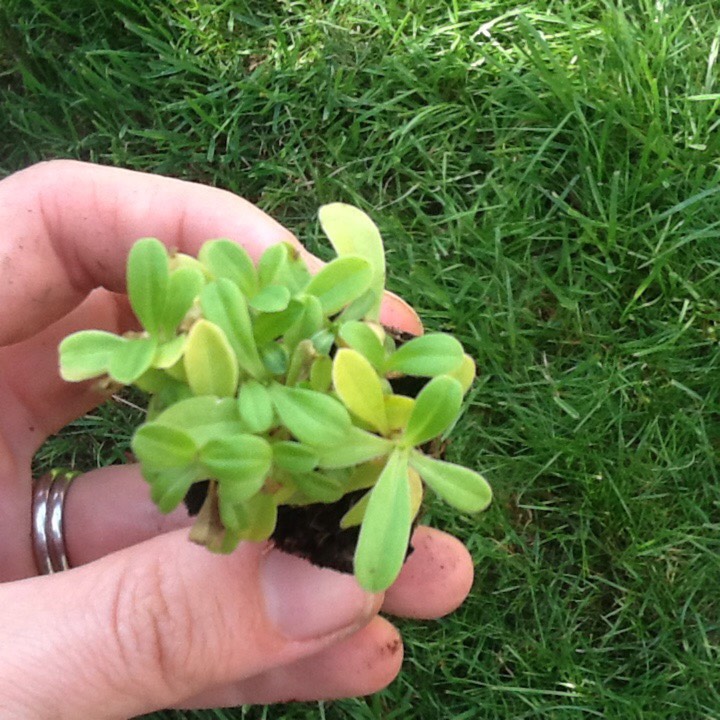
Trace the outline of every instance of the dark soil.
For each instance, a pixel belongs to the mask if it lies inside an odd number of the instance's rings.
[[[346,495],[334,504],[313,504],[299,507],[283,506],[279,507],[277,524],[271,539],[279,549],[305,559],[318,566],[330,568],[347,573],[353,573],[353,560],[360,529],[358,526],[343,530],[339,525],[341,518],[364,494],[367,490],[360,490]]]

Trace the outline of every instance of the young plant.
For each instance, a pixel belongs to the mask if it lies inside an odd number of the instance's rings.
[[[136,386],[150,395],[146,422],[137,429],[131,444],[157,507],[167,514],[179,505],[197,482],[208,490],[190,537],[214,551],[229,552],[242,540],[266,540],[274,534],[279,507],[336,503],[350,492],[360,497],[338,521],[339,530],[360,526],[353,569],[363,588],[381,592],[395,580],[406,556],[412,525],[420,507],[424,484],[457,509],[471,514],[485,509],[492,498],[488,483],[475,471],[435,458],[426,451],[455,424],[476,369],[458,341],[445,333],[432,333],[401,341],[378,322],[385,283],[385,261],[381,236],[371,219],[355,207],[337,203],[320,208],[320,223],[338,256],[313,276],[291,244],[270,246],[255,266],[241,246],[225,238],[205,242],[197,258],[169,252],[157,238],[139,239],[130,251],[126,272],[129,301],[144,330],[120,336],[97,330],[80,331],[64,339],[60,346],[60,373],[71,382],[101,377],[101,382]],[[405,377],[421,378],[415,398],[400,391]]]

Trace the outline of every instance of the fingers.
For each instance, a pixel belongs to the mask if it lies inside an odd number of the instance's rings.
[[[376,617],[364,628],[315,655],[269,671],[243,682],[216,688],[189,699],[182,704],[183,708],[231,707],[246,704],[267,704],[281,702],[303,702],[353,697],[375,693],[387,686],[397,675],[401,668],[403,656],[403,644],[398,630],[384,618]]]
[[[169,515],[161,515],[150,499],[147,485],[140,475],[138,466],[128,465],[98,469],[76,479],[66,497],[65,516],[65,538],[71,565],[84,564],[115,551],[146,540],[160,533],[189,525],[192,521],[182,506]],[[414,549],[394,585],[386,592],[383,610],[396,615],[426,619],[439,617],[456,609],[467,596],[473,582],[473,566],[471,557],[464,545],[454,537],[435,529],[420,526],[414,533],[412,543]]]
[[[138,465],[132,464],[106,467],[89,472],[76,478],[66,496],[64,511],[64,533],[68,559],[72,567],[83,565],[117,551],[145,541],[165,532],[189,526],[193,521],[183,505],[168,515],[162,514],[151,500],[148,486],[142,477]]]
[[[29,459],[46,437],[58,431],[67,424],[107,399],[108,394],[97,392],[94,380],[80,384],[63,382],[58,375],[58,345],[63,338],[79,329],[92,328],[118,333],[137,327],[126,296],[99,289],[93,292],[72,312],[28,340],[0,349],[0,374],[8,392],[12,393],[30,415],[32,431],[17,433],[18,418],[12,413],[0,414],[0,428],[7,437],[14,436],[13,445],[16,456],[25,460]]]
[[[210,187],[155,175],[70,161],[54,161],[34,166],[0,181],[0,225],[5,229],[0,242],[0,306],[4,310],[0,333],[0,345],[16,342],[35,333],[69,312],[93,289],[100,287],[123,293],[126,257],[132,244],[139,237],[156,236],[168,246],[195,255],[205,240],[216,237],[228,237],[239,241],[256,260],[269,245],[283,241],[298,243],[291,233],[250,203],[231,193]],[[399,305],[401,314],[407,314],[407,308]],[[393,307],[398,302],[390,298],[389,303]]]
[[[281,241],[296,242],[289,232],[250,203],[228,192],[201,185],[149,174],[70,161],[55,161],[34,166],[0,182],[0,223],[4,228],[1,249],[3,274],[11,283],[0,285],[0,298],[6,314],[0,337],[1,345],[29,336],[70,311],[94,288],[101,287],[123,293],[126,258],[131,244],[140,237],[154,236],[184,252],[195,254],[204,240],[220,236],[238,239],[255,259],[271,244]]]
[[[472,557],[465,546],[456,538],[439,530],[421,526],[416,529],[412,539],[413,552],[404,565],[395,583],[386,592],[382,610],[391,614],[418,619],[433,619],[446,615],[459,607],[466,598],[472,586],[474,574]]]
[[[235,684],[318,653],[364,626],[376,611],[379,599],[362,591],[351,576],[312,567],[309,563],[257,544],[245,544],[230,556],[217,556],[187,542],[185,531],[170,533],[112,555],[90,565],[52,576],[10,583],[0,587],[0,706],[9,717],[122,718],[177,705],[212,688]]]

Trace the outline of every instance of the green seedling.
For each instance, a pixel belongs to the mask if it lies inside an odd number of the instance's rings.
[[[279,506],[334,503],[348,493],[362,491],[360,499],[339,519],[339,529],[360,526],[353,567],[360,585],[371,591],[383,591],[396,579],[406,555],[411,530],[425,486],[462,512],[477,513],[490,504],[491,488],[478,472],[436,458],[427,448],[454,427],[476,368],[457,340],[444,333],[431,333],[399,343],[379,321],[385,282],[385,261],[381,237],[373,221],[359,209],[338,202],[320,208],[320,223],[338,256],[313,276],[292,244],[270,246],[255,266],[242,246],[225,239],[206,241],[197,258],[169,252],[157,238],[138,239],[130,251],[127,267],[128,296],[143,331],[120,336],[93,329],[69,335],[60,345],[60,373],[66,381],[100,378],[104,384],[134,385],[150,395],[147,419],[136,431],[131,444],[157,507],[166,514],[179,506],[194,483],[209,481],[207,495],[190,537],[217,552],[229,552],[242,540],[265,540],[273,535]],[[415,398],[394,391],[392,382],[407,375],[426,379]]]

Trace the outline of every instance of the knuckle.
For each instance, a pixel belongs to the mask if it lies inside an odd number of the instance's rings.
[[[111,641],[122,672],[139,693],[145,685],[155,698],[160,694],[167,696],[169,701],[185,694],[191,689],[194,677],[192,658],[197,640],[194,631],[192,604],[188,590],[177,575],[171,576],[161,561],[157,560],[140,568],[130,568],[113,590],[110,603],[110,626]]]

